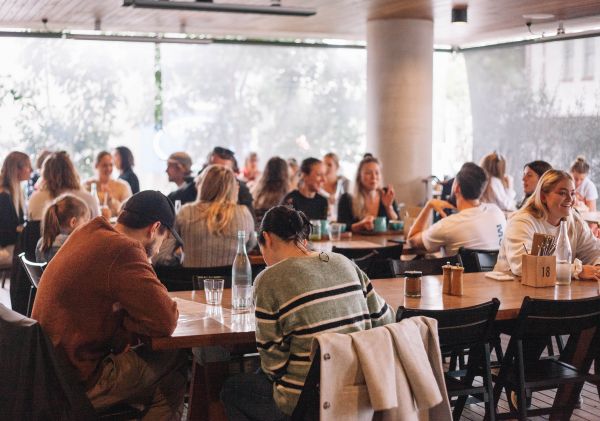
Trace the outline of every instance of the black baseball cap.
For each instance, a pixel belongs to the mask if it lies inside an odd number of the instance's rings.
[[[145,190],[135,194],[128,199],[124,205],[123,210],[129,212],[134,213],[151,224],[157,221],[169,229],[178,244],[183,245],[183,241],[177,232],[175,231],[174,226],[176,215],[174,206],[171,200],[161,192],[152,190]]]

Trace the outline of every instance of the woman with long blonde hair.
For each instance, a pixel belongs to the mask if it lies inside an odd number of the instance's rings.
[[[390,184],[386,187],[381,187],[381,166],[378,159],[372,156],[366,156],[359,164],[356,176],[353,196],[348,193],[341,195],[338,206],[338,221],[347,224],[348,228],[354,231],[371,231],[375,227],[373,222],[376,217],[385,217],[389,220],[393,220],[398,219],[398,206],[394,199],[395,193],[393,188]]]
[[[25,204],[25,197],[21,187],[21,182],[29,180],[32,170],[30,158],[27,154],[17,151],[13,151],[6,156],[0,171],[0,263],[7,264],[12,261],[14,246],[17,240],[17,235],[22,229],[24,220]]]
[[[596,280],[600,279],[600,267],[594,266],[600,263],[600,241],[594,236],[589,227],[579,214],[572,209],[575,202],[575,184],[571,175],[567,172],[553,169],[545,172],[540,179],[533,194],[529,198],[521,210],[512,215],[507,224],[503,241],[501,245],[497,263],[494,270],[499,271],[511,271],[514,275],[521,276],[521,261],[526,249],[531,250],[534,233],[547,234],[558,237],[559,229],[561,220],[565,220],[567,224],[567,230],[573,257],[572,272],[576,278]]]
[[[248,250],[256,244],[256,237],[254,231],[254,220],[246,206],[237,204],[238,192],[238,182],[233,171],[222,165],[210,165],[204,169],[198,181],[198,194],[196,202],[185,204],[181,209],[176,219],[175,228],[183,239],[184,258],[182,264],[186,267],[211,267],[231,265],[235,257],[237,249],[237,232],[243,230],[246,234]],[[172,264],[176,262],[175,253],[177,246],[172,236],[165,243],[154,262],[158,264]]]
[[[62,194],[68,193],[81,199],[88,207],[92,218],[99,216],[99,211],[98,204],[91,194],[84,190],[81,186],[79,176],[67,152],[63,151],[51,153],[45,160],[42,167],[40,188],[32,194],[29,203],[29,218],[32,220],[42,220],[45,209],[53,200]]]
[[[496,152],[494,152],[485,156],[481,161],[480,166],[487,172],[489,180],[488,185],[481,199],[484,203],[495,203],[502,211],[513,211],[516,207],[515,198],[516,194],[513,187],[513,181],[511,177],[506,174],[506,161],[504,157]]]

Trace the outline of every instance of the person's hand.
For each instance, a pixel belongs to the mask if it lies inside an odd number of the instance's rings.
[[[583,264],[582,269],[582,270],[579,274],[579,279],[582,280],[594,280],[599,281],[600,279],[600,266],[584,265]]]
[[[387,188],[382,191],[381,196],[381,200],[383,204],[386,208],[388,208],[392,206],[395,195],[394,188],[390,185],[388,185]]]
[[[446,217],[447,215],[444,210],[445,209],[455,209],[455,206],[453,205],[449,202],[444,200],[436,199],[430,199],[427,204],[443,217]]]
[[[372,215],[368,215],[362,219],[358,224],[360,229],[362,229],[368,231],[372,231],[374,228],[374,219],[375,219]]]
[[[104,218],[108,220],[111,218],[112,214],[112,213],[109,207],[107,206],[101,206],[100,208],[101,214]]]

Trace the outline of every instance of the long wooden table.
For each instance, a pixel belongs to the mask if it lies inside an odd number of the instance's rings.
[[[452,296],[441,293],[441,276],[427,276],[423,277],[421,298],[404,298],[404,282],[402,278],[382,279],[372,281],[376,291],[395,309],[401,305],[411,308],[430,309],[448,309],[464,307],[479,304],[495,297],[501,301],[497,320],[513,320],[517,315],[524,297],[552,299],[573,299],[594,297],[599,295],[598,282],[586,281],[573,281],[570,286],[558,286],[543,288],[535,288],[522,285],[518,280],[510,281],[497,281],[486,278],[484,273],[464,274],[464,294],[460,296]],[[180,314],[178,325],[172,336],[151,339],[150,344],[153,349],[175,349],[217,345],[232,349],[239,348],[250,348],[255,344],[254,327],[254,315],[250,313],[235,314],[231,309],[231,290],[224,290],[222,307],[206,306],[203,291],[190,291],[169,293],[178,302]],[[198,380],[195,375],[196,386],[192,391],[192,399],[190,405],[190,419],[221,419],[222,410],[218,409],[218,390],[208,390],[206,385],[198,387]],[[204,373],[205,378],[217,383],[215,388],[219,390],[222,379],[215,378],[224,373],[222,368],[211,373]],[[586,345],[582,343],[581,348],[587,350]]]

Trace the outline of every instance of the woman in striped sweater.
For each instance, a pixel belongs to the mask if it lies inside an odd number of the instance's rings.
[[[258,238],[263,257],[268,266],[255,280],[256,319],[256,339],[261,361],[261,370],[257,373],[242,373],[227,380],[221,394],[229,419],[242,420],[279,420],[291,415],[296,405],[310,366],[310,348],[313,337],[323,332],[349,333],[389,323],[394,321],[394,312],[374,290],[368,278],[353,262],[339,254],[311,252],[307,248],[307,238],[310,232],[310,222],[304,214],[285,206],[278,206],[269,210],[264,216]]]

